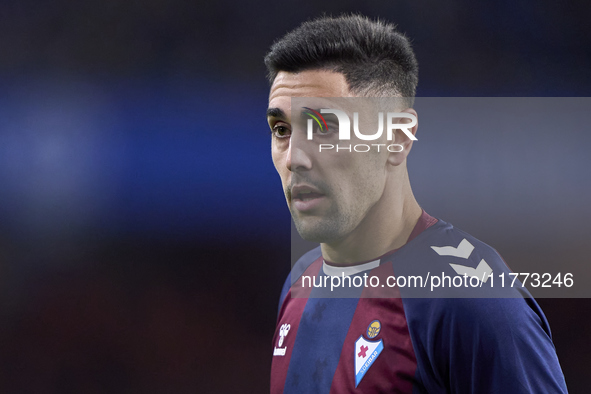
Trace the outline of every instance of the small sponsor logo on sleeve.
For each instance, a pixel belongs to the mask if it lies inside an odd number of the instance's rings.
[[[274,347],[273,356],[285,356],[286,352],[287,346],[283,347],[282,346],[286,336],[287,336],[291,327],[290,324],[282,324],[279,330],[279,337],[277,345],[277,347]]]

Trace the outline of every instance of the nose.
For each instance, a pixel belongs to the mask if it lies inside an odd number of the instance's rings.
[[[312,167],[312,160],[307,148],[309,148],[305,142],[299,138],[294,138],[292,137],[289,142],[288,151],[287,149],[286,165],[289,171],[293,172],[296,171],[310,170]]]

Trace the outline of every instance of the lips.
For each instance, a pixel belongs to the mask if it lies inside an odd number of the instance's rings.
[[[291,191],[291,195],[293,200],[308,200],[325,196],[319,190],[313,187],[305,185],[297,185],[292,187]]]
[[[325,194],[313,187],[305,185],[297,185],[292,187],[291,192],[291,196],[294,206],[297,210],[302,212],[311,210],[317,207],[325,197]]]
[[[322,194],[309,191],[305,191],[299,193],[295,195],[293,199],[295,200],[308,201],[313,199],[322,197],[323,195]]]

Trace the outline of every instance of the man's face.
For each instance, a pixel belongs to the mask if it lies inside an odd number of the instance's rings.
[[[315,70],[296,73],[279,72],[271,88],[269,100],[268,122],[272,130],[272,156],[275,167],[281,178],[287,202],[298,231],[304,239],[322,243],[330,243],[343,241],[352,236],[372,208],[383,194],[386,180],[388,154],[383,149],[381,153],[368,152],[364,153],[331,150],[319,152],[318,142],[308,141],[300,117],[301,108],[291,108],[292,97],[351,97],[345,78],[341,73]],[[328,99],[310,99],[312,108],[335,108]],[[337,134],[333,133],[329,135],[319,136],[327,143],[338,144]],[[348,145],[367,141],[342,141],[341,145]]]

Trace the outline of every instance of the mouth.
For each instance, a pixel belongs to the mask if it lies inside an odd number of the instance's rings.
[[[293,197],[294,202],[295,201],[304,201],[304,202],[319,198],[323,196],[323,194],[318,193],[310,191],[303,191],[298,193]]]
[[[308,186],[293,186],[291,192],[292,202],[296,210],[303,212],[310,211],[317,207],[326,196],[323,193],[316,189]]]

